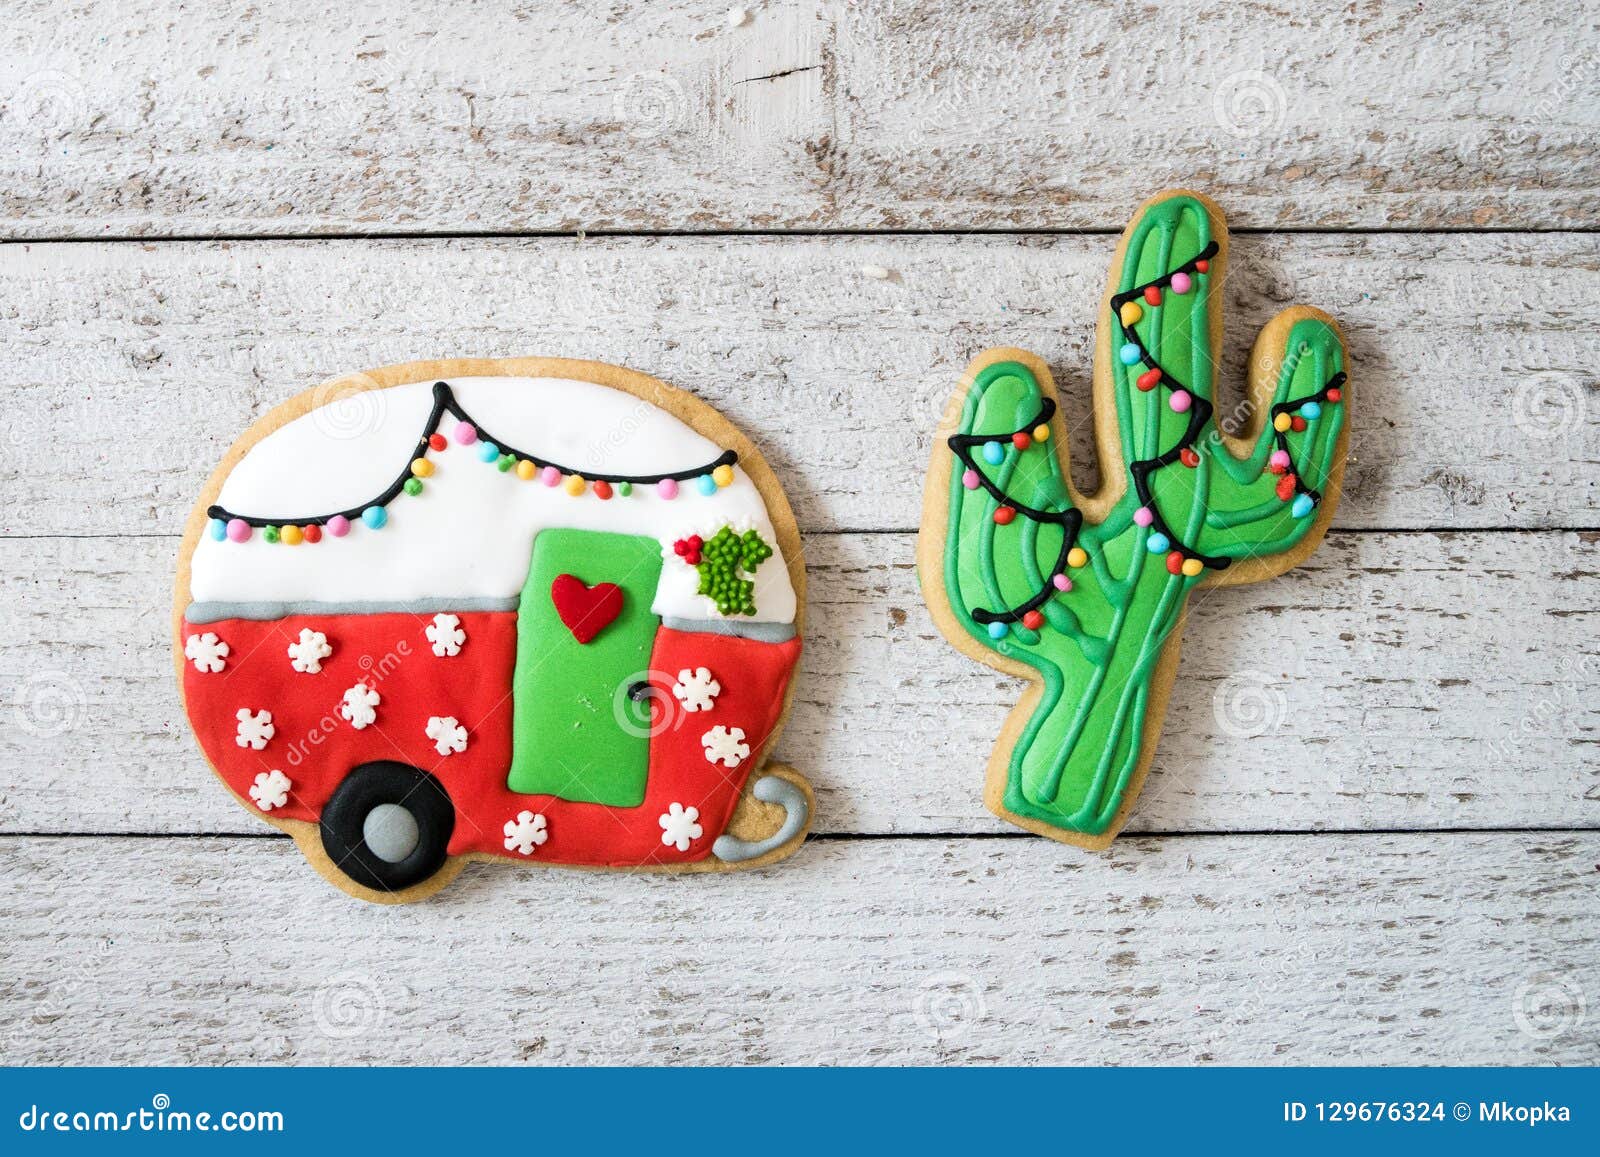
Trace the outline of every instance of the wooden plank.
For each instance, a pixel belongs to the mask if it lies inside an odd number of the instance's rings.
[[[1160,751],[1131,828],[1146,831],[1600,827],[1600,774],[1593,755],[1599,732],[1596,533],[1333,535],[1305,566],[1265,585],[1204,593],[1195,600]],[[212,780],[179,713],[166,639],[173,539],[12,540],[0,560],[0,808],[0,832],[262,832]],[[916,591],[910,535],[812,535],[806,543],[810,598],[807,646],[792,717],[776,754],[809,776],[818,789],[817,831],[825,833],[979,833],[1008,831],[980,805],[982,772],[993,738],[1022,685],[967,660],[939,639]]]
[[[179,527],[208,472],[237,433],[272,405],[338,372],[447,354],[582,356],[628,364],[700,393],[755,435],[787,486],[803,529],[914,528],[920,517],[922,482],[936,417],[968,359],[990,344],[1031,347],[1056,368],[1077,440],[1080,478],[1092,478],[1084,417],[1095,315],[1112,244],[1106,237],[854,238],[0,246],[1,405],[11,433],[0,467],[0,534],[164,532]],[[1591,527],[1600,501],[1600,399],[1593,367],[1593,331],[1600,322],[1600,260],[1590,239],[1575,235],[1420,237],[1386,235],[1241,237],[1228,287],[1232,325],[1223,381],[1241,382],[1248,337],[1291,300],[1327,306],[1351,335],[1356,412],[1340,527]],[[887,282],[860,275],[869,262],[895,272]],[[1224,391],[1220,410],[1231,413],[1238,395]]]
[[[1131,208],[1162,185],[1203,183],[1252,227],[1589,227],[1600,209],[1596,98],[1595,13],[1549,0],[1329,9],[1317,0],[1016,5],[1008,2],[765,3],[744,28],[727,28],[724,6],[682,2],[592,7],[538,3],[491,9],[462,0],[393,5],[354,0],[331,19],[321,4],[84,0],[66,22],[48,5],[23,6],[0,31],[6,148],[0,151],[0,198],[12,237],[619,229],[1119,228]]]
[[[7,1064],[378,1063],[502,1064],[1011,1063],[1538,1064],[1600,1062],[1593,1007],[1600,994],[1600,911],[1592,901],[1600,834],[1132,839],[1097,857],[1035,839],[816,842],[788,863],[761,873],[681,879],[474,866],[438,899],[402,910],[358,905],[311,875],[288,840],[0,839],[6,966],[0,978],[0,1035]]]

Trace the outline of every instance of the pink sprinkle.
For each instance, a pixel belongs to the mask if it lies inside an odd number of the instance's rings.
[[[453,431],[453,438],[458,444],[467,445],[474,443],[477,439],[477,431],[473,424],[466,422],[458,422]]]
[[[540,479],[545,486],[553,487],[559,484],[562,478],[561,472],[553,466],[547,466],[542,468],[540,475]]]
[[[236,518],[229,521],[227,525],[227,536],[232,542],[241,543],[251,538],[252,529],[248,523],[241,519]]]
[[[657,485],[657,493],[661,498],[669,500],[676,497],[679,490],[678,483],[672,479],[661,479]]]
[[[1290,464],[1290,456],[1286,451],[1280,450],[1276,450],[1272,454],[1269,460],[1269,465],[1276,468],[1283,469],[1287,469]]]
[[[1182,272],[1178,272],[1173,275],[1170,282],[1170,287],[1175,294],[1181,295],[1187,293],[1191,287],[1191,280],[1188,274]]]
[[[1133,520],[1137,526],[1144,527],[1149,527],[1153,522],[1153,513],[1148,507],[1140,507],[1134,513]]]
[[[976,471],[970,469],[964,472],[962,480],[965,487],[970,490],[974,490],[978,488],[980,484],[980,480]]]
[[[334,515],[326,524],[326,529],[329,534],[335,537],[344,537],[350,529],[350,521],[342,515]]]
[[[1057,573],[1052,579],[1052,583],[1058,591],[1065,592],[1070,592],[1073,587],[1072,581],[1064,574]]]
[[[1181,413],[1187,412],[1191,408],[1192,398],[1186,390],[1176,390],[1170,395],[1169,402],[1170,407],[1174,412]]]

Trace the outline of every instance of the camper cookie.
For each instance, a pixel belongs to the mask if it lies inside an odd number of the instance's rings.
[[[532,359],[414,363],[335,380],[279,406],[243,435],[210,480],[185,530],[175,598],[175,657],[187,713],[206,758],[243,806],[291,834],[317,871],[351,894],[386,903],[418,899],[445,885],[469,859],[651,870],[712,870],[768,864],[796,850],[810,821],[811,789],[794,771],[765,762],[784,721],[800,645],[804,577],[794,517],[773,475],[749,441],[709,406],[646,375],[599,363]]]
[[[1255,344],[1243,416],[1249,435],[1225,438],[1213,422],[1227,237],[1220,210],[1197,193],[1161,193],[1142,206],[1120,242],[1098,320],[1093,403],[1103,489],[1088,497],[1072,488],[1054,384],[1042,360],[1020,349],[991,349],[970,364],[934,441],[918,549],[919,579],[935,620],[948,641],[983,663],[1033,681],[1006,722],[988,764],[984,802],[995,814],[1037,833],[1090,848],[1104,848],[1124,825],[1151,763],[1177,665],[1185,608],[1195,589],[1254,582],[1280,574],[1310,555],[1327,528],[1338,499],[1349,429],[1347,367],[1343,338],[1331,318],[1306,306],[1290,307],[1263,329]]]

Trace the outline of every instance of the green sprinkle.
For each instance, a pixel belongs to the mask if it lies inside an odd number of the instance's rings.
[[[407,479],[403,485],[405,493],[414,496],[420,494],[423,488],[423,482],[418,478],[412,477]]]

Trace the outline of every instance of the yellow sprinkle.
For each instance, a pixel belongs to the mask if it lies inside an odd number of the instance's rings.
[[[533,462],[531,460],[523,459],[518,462],[515,468],[516,473],[519,478],[525,481],[533,479],[537,472]]]
[[[727,487],[732,483],[734,476],[731,465],[723,464],[715,468],[712,473],[713,480],[718,487]]]
[[[434,471],[433,464],[425,458],[418,457],[411,464],[411,472],[415,477],[424,478],[431,476]]]
[[[575,474],[567,477],[564,483],[564,488],[569,495],[578,496],[584,493],[587,484],[585,479],[580,475]]]
[[[299,545],[303,539],[303,530],[297,525],[285,525],[280,532],[282,542],[289,545]]]
[[[1136,302],[1130,301],[1125,303],[1120,307],[1119,314],[1120,321],[1126,326],[1132,326],[1142,319],[1143,315],[1142,307]]]
[[[1286,432],[1290,430],[1292,423],[1291,417],[1287,413],[1283,413],[1276,416],[1273,423],[1275,431],[1281,432]]]
[[[1199,575],[1203,569],[1203,565],[1199,559],[1189,558],[1184,561],[1182,565],[1182,571],[1185,576],[1192,577]]]
[[[1035,441],[1039,442],[1043,442],[1048,440],[1050,433],[1049,427],[1045,424],[1041,424],[1034,429],[1032,433]]]
[[[1068,567],[1079,568],[1085,565],[1089,559],[1086,552],[1082,547],[1073,547],[1069,552],[1067,559]]]

